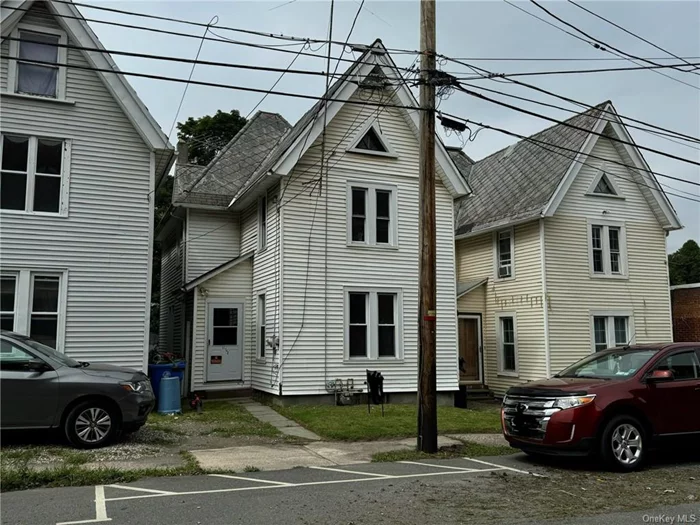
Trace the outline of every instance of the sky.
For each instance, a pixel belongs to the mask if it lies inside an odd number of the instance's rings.
[[[493,58],[616,58],[608,52],[599,50],[528,15],[502,0],[480,1],[437,1],[437,51],[450,57],[461,58],[492,72],[506,73],[636,66],[628,61],[501,61]],[[523,77],[518,79],[592,105],[611,99],[619,114],[700,138],[700,75],[665,69],[659,71],[692,85],[686,85],[649,70]],[[306,0],[234,1],[103,2],[85,1],[102,6],[205,23],[218,16],[212,31],[230,39],[274,46],[288,42],[216,29],[224,26],[319,39],[327,38],[331,2]],[[596,1],[580,4],[672,53],[700,64],[700,1]],[[379,37],[386,47],[407,50],[419,49],[419,1],[365,1],[349,42],[369,44]],[[196,56],[201,40],[89,22],[107,49],[192,58]],[[440,102],[440,110],[528,136],[551,125],[548,121],[504,108],[460,92]],[[565,1],[543,2],[544,7],[596,38],[633,56],[649,58],[671,57]],[[246,116],[262,98],[261,94],[220,88],[189,85],[177,121],[235,108]],[[166,134],[172,129],[185,84],[131,77],[130,81]],[[204,40],[199,59],[286,68],[295,54]],[[195,80],[269,89],[280,73],[197,65],[192,76]],[[688,238],[700,242],[700,203],[669,196],[685,228],[668,235],[668,252],[676,251]],[[187,78],[192,70],[189,64],[149,60],[114,55],[121,70]],[[181,32],[202,36],[204,28],[92,10],[78,5],[85,17]],[[629,130],[637,144],[700,162],[700,146],[682,145],[636,129]],[[642,152],[653,171],[700,183],[700,167],[648,152]],[[473,159],[479,159],[517,140],[495,131],[483,130],[463,148]],[[280,113],[292,124],[313,104],[312,100],[270,95],[258,109]],[[322,96],[326,84],[323,77],[287,74],[275,90]],[[345,41],[360,0],[335,0],[332,39]],[[574,109],[570,104],[534,91],[502,82],[480,79],[472,84]],[[495,95],[506,102],[561,120],[573,114]],[[300,56],[293,68],[320,71],[326,70],[325,58]],[[660,178],[667,190],[700,197],[700,187]],[[391,54],[398,66],[409,67],[417,55],[410,53]],[[472,77],[472,72],[460,64],[449,63],[439,66],[449,72]],[[554,23],[548,15],[529,2],[516,2],[517,6]],[[462,146],[460,138],[441,133],[447,145]],[[328,49],[313,45],[309,51],[324,57]],[[340,57],[339,45],[331,50],[334,57]],[[337,71],[343,71],[349,63],[341,62]],[[276,48],[297,51],[300,46]],[[173,130],[170,140],[175,143],[177,130]],[[346,48],[343,58],[353,57]]]

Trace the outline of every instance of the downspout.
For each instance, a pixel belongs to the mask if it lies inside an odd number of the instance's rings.
[[[546,268],[545,245],[545,235],[544,218],[539,218],[539,225],[540,249],[540,255],[543,307],[544,340],[545,352],[545,369],[547,378],[551,377],[550,343],[549,340],[549,322],[548,318],[549,302],[546,280]]]

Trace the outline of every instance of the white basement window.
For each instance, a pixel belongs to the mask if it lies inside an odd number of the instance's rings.
[[[17,60],[10,60],[9,73],[9,83],[15,93],[58,99],[64,99],[65,83],[66,47],[60,47],[67,43],[65,32],[44,28],[28,26],[21,26],[12,33],[14,39],[10,44],[10,56]]]
[[[401,332],[400,315],[401,307],[401,295],[399,291],[353,291],[346,292],[346,358],[350,360],[357,359],[395,359],[400,358]]]
[[[67,141],[59,139],[3,134],[0,144],[0,185],[2,189],[0,196],[0,209],[34,213],[58,214],[67,215],[67,207],[69,148]]]
[[[631,342],[630,325],[630,315],[626,314],[613,315],[605,313],[600,315],[592,314],[593,344],[594,351],[600,351],[613,347],[626,345]]]
[[[505,230],[496,233],[494,241],[495,245],[495,253],[496,275],[497,279],[508,279],[514,277],[514,233],[512,228]]]
[[[594,224],[590,224],[589,252],[591,271],[594,276],[622,276],[626,275],[626,264],[625,233],[623,225],[601,224]]]
[[[395,187],[366,184],[351,184],[348,189],[348,245],[397,246],[396,203],[396,191]]]

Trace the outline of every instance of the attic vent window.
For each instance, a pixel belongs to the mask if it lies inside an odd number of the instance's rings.
[[[356,148],[357,149],[382,152],[387,152],[387,151],[382,142],[373,128],[370,128],[361,140],[357,143]]]
[[[587,193],[589,195],[601,197],[609,197],[621,199],[625,199],[619,188],[611,176],[605,171],[606,167],[604,163],[594,177]]]
[[[593,193],[600,194],[613,195],[617,194],[613,188],[607,177],[604,173],[598,182],[594,189]]]

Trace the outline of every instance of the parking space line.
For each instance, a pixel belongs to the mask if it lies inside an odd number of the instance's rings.
[[[106,506],[106,500],[103,485],[97,485],[95,488],[95,512],[96,516],[95,519],[84,520],[64,522],[57,523],[57,525],[73,525],[104,522],[111,521],[111,519],[107,517]]]
[[[114,484],[112,484],[107,487],[113,488],[127,490],[137,491],[151,493],[159,494],[172,495],[176,492],[151,489],[143,488]]]
[[[471,458],[467,457],[462,458],[462,459],[483,464],[498,468],[512,471],[528,475],[534,475],[531,472],[522,470],[489,462],[481,460]]]
[[[452,470],[457,470],[465,472],[479,472],[481,469],[474,469],[459,467],[443,465],[437,465],[428,463],[424,463],[412,461],[399,461],[398,463],[414,465],[418,465],[427,467],[431,467]]]
[[[288,486],[292,484],[285,482],[273,481],[247,477],[229,475],[219,474],[209,474],[209,476],[214,477],[242,480],[255,482],[264,483],[275,485]]]
[[[359,475],[368,476],[374,476],[383,478],[387,478],[388,476],[384,474],[356,471],[348,470],[339,468],[327,467],[315,466],[311,466],[308,468],[319,470],[323,470],[344,473]]]

